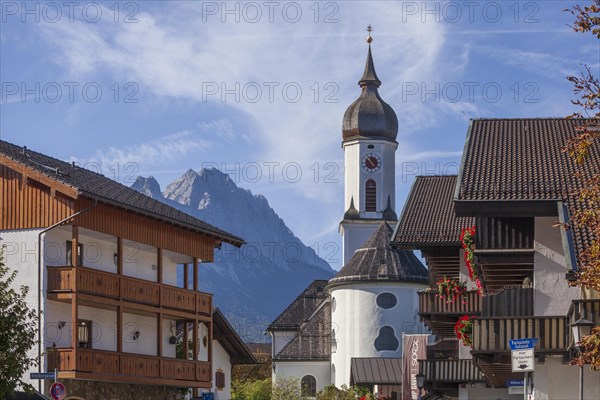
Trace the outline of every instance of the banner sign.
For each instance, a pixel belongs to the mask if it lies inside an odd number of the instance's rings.
[[[426,348],[429,334],[421,334],[417,335],[403,335],[402,368],[403,379],[402,386],[402,400],[418,400],[419,396],[416,377],[419,373],[419,365],[418,360],[426,360]]]

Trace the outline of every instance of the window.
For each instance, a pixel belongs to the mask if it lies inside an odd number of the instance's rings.
[[[77,331],[78,337],[78,348],[91,348],[92,342],[92,321],[88,320],[78,320],[78,327]]]
[[[215,374],[215,385],[217,389],[221,389],[225,388],[225,374],[222,369],[218,369]]]
[[[335,329],[332,329],[331,336],[331,353],[335,353],[337,350],[337,343]]]
[[[72,265],[72,241],[66,241],[66,265]],[[78,259],[77,264],[78,262],[78,266],[82,266],[83,264],[83,258],[82,260],[83,252],[83,245],[82,243],[78,243],[77,255]]]
[[[394,307],[397,303],[397,299],[395,295],[391,293],[381,293],[381,294],[377,296],[377,305],[382,308],[385,309],[389,309]]]
[[[335,381],[335,377],[336,371],[335,364],[332,363],[331,368],[331,384],[334,385],[335,385],[336,379]]]
[[[301,383],[301,393],[302,397],[316,397],[316,378],[311,375],[307,375],[302,378]]]
[[[393,351],[397,350],[399,343],[396,337],[395,337],[393,328],[389,326],[383,326],[379,332],[379,336],[375,340],[374,344],[377,351],[384,351],[386,350]]]
[[[376,182],[370,178],[366,183],[365,188],[365,211],[376,211]]]
[[[332,297],[331,304],[331,310],[333,314],[336,310],[337,304],[336,298],[334,297]]]

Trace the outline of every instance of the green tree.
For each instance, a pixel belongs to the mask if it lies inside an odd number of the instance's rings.
[[[242,381],[244,380],[237,379],[232,382],[232,400],[271,400],[272,396],[272,385],[271,378],[266,378],[252,381],[248,380]]]
[[[597,146],[600,135],[600,83],[586,64],[579,76],[570,76],[566,78],[574,85],[574,93],[579,97],[571,102],[575,105],[579,106],[579,110],[567,118],[576,118],[589,117],[588,121],[578,128],[577,136],[571,139],[565,149],[579,167],[575,174],[583,183],[580,188],[573,194],[583,206],[574,212],[569,223],[569,228],[587,230],[590,234],[592,240],[588,245],[579,255],[579,270],[575,285],[600,291],[600,176],[596,175],[587,178],[584,173],[589,166],[588,156],[592,146]],[[566,11],[574,15],[575,21],[572,27],[575,32],[590,33],[600,40],[600,0],[595,0],[586,6],[575,5]],[[589,336],[584,337],[580,343],[583,353],[571,362],[578,365],[589,364],[593,370],[600,370],[600,327],[596,327]]]
[[[12,288],[17,275],[17,270],[11,272],[4,262],[4,249],[0,247],[0,399],[13,393],[18,386],[26,390],[33,390],[32,386],[24,383],[21,378],[29,367],[37,365],[37,360],[28,356],[29,350],[36,344],[37,324],[37,316],[35,310],[30,309],[25,299],[29,290],[28,286],[21,286],[18,291]]]
[[[273,385],[272,392],[272,400],[299,400],[302,398],[301,393],[300,380],[296,378],[290,377],[278,377]]]

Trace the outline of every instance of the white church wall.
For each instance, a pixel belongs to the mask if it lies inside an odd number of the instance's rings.
[[[535,217],[534,266],[534,316],[566,315],[571,304],[571,300],[580,298],[580,288],[569,287],[565,277],[567,270],[559,228],[553,226],[556,222],[556,217]]]
[[[336,351],[332,353],[331,360],[335,367],[335,383],[338,387],[344,384],[349,385],[350,377],[350,365],[352,357],[402,357],[402,333],[427,333],[426,329],[419,321],[417,291],[423,289],[425,285],[409,283],[379,282],[367,282],[342,285],[332,288],[331,295],[336,303],[336,309],[332,313],[332,327],[335,331],[336,342],[337,346]],[[375,340],[380,334],[380,329],[386,326],[392,327],[398,345],[395,350],[388,350],[378,351],[375,347]],[[377,305],[377,296],[383,293],[393,293],[398,301],[394,307],[387,309],[383,309]]]
[[[355,251],[361,247],[369,238],[382,221],[375,221],[370,223],[360,222],[350,223],[345,223],[341,224],[341,232],[343,236],[343,264],[349,261],[352,257]]]
[[[311,375],[315,377],[316,381],[317,392],[321,390],[326,386],[331,384],[330,364],[329,361],[274,361],[275,369],[273,373],[273,381],[275,382],[279,379],[289,377],[297,378],[299,381],[306,375]]]

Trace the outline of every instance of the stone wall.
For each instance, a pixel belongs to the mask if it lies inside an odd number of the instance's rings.
[[[60,381],[65,385],[67,396],[65,400],[132,400],[136,399],[153,400],[180,400],[184,398],[183,391],[177,388],[160,386],[132,384],[80,380],[74,380],[64,379]],[[51,383],[47,383],[45,393],[49,394],[49,390]]]

